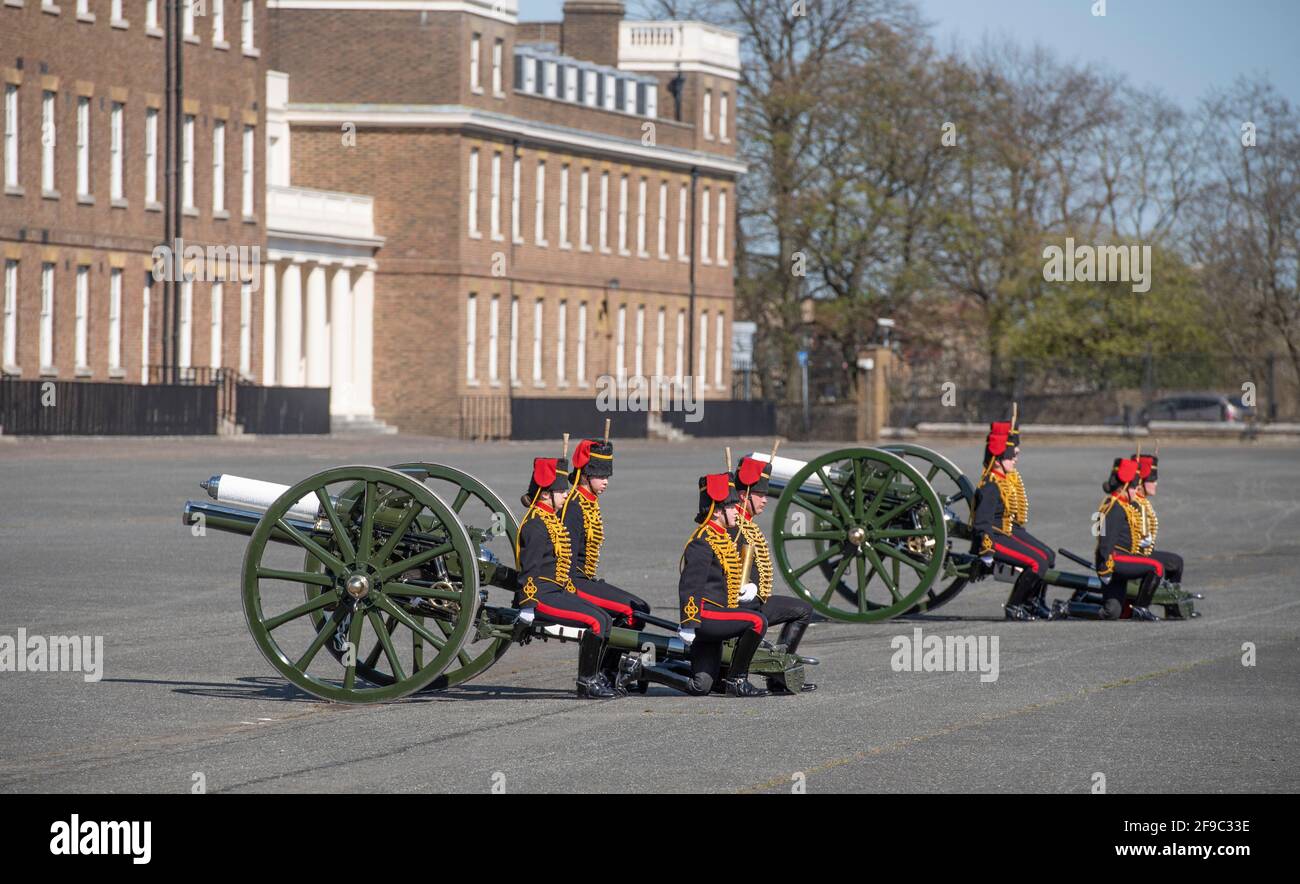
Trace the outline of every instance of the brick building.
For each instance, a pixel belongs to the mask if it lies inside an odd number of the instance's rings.
[[[562,22],[519,23],[514,0],[269,0],[270,67],[289,76],[284,116],[292,141],[287,184],[323,192],[372,195],[374,231],[384,237],[373,262],[373,413],[405,430],[443,434],[488,432],[477,423],[507,414],[509,397],[591,397],[599,376],[700,376],[704,395],[730,396],[735,181],[744,168],[735,158],[734,118],[740,47],[736,35],[704,24],[625,22],[621,3],[598,0],[567,1]],[[283,271],[268,276],[266,315],[284,315],[272,293],[285,291]],[[286,360],[270,348],[285,335],[267,333],[267,365]],[[296,293],[301,272],[290,269]]]
[[[185,0],[173,8],[164,0],[4,0],[0,6],[0,77],[4,85],[3,132],[4,191],[0,198],[0,249],[4,263],[2,369],[7,376],[148,383],[151,367],[162,363],[164,340],[174,340],[175,363],[182,367],[232,368],[250,379],[261,371],[261,308],[254,250],[265,246],[265,6],[252,0],[209,0],[197,6]],[[154,278],[153,250],[170,237],[202,251],[176,260],[175,284]],[[175,14],[180,41],[169,41],[165,26]]]

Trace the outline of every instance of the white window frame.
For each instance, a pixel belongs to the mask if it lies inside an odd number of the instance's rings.
[[[499,37],[494,39],[492,61],[492,89],[495,97],[504,97],[503,86],[503,70],[504,40]]]
[[[145,15],[146,15],[145,24],[146,28],[153,29],[158,29],[158,19],[157,15],[158,9],[157,0],[146,0]]]
[[[638,378],[644,377],[644,343],[645,321],[645,305],[639,305],[637,309],[635,329],[634,350],[634,375]]]
[[[685,365],[686,327],[686,310],[683,308],[678,311],[676,327],[675,354],[675,364],[676,368],[674,376],[679,383],[683,380]]]
[[[465,335],[466,347],[466,384],[473,386],[478,384],[476,364],[477,360],[477,293],[468,293],[466,304],[466,331]]]
[[[559,193],[558,231],[560,249],[571,249],[572,244],[569,240],[568,235],[569,197],[570,164],[564,162],[561,167]]]
[[[616,379],[618,386],[623,387],[626,383],[627,378],[626,359],[626,305],[620,304],[618,308],[618,314],[616,337]]]
[[[122,0],[113,0],[110,4],[110,15],[111,21],[115,23],[123,21]]]
[[[89,371],[89,321],[90,297],[89,286],[90,266],[80,265],[76,268],[75,289],[74,362],[75,369],[79,372]]]
[[[567,337],[567,302],[564,298],[558,302],[557,323],[556,377],[557,386],[567,386],[567,367],[566,363]]]
[[[709,140],[713,140],[713,132],[711,120],[712,108],[712,89],[704,89],[702,110],[703,130],[703,137]]]
[[[712,263],[710,256],[709,242],[710,230],[710,205],[711,187],[705,186],[701,196],[700,230],[699,239],[700,260],[703,265]]]
[[[580,249],[584,251],[592,250],[589,234],[589,168],[583,168],[580,174],[579,201],[579,233]]]
[[[158,133],[159,109],[147,107],[145,115],[145,204],[154,204],[158,203],[157,137]]]
[[[253,218],[256,213],[255,163],[256,153],[256,127],[251,125],[245,125],[243,131],[242,160],[242,215],[246,218]]]
[[[40,368],[42,372],[53,368],[55,362],[54,335],[55,263],[46,261],[42,264],[41,283],[41,304],[39,338],[39,356]]]
[[[91,99],[86,96],[78,96],[77,103],[76,156],[77,164],[77,197],[89,197],[91,193],[90,146],[91,135],[90,126]]]
[[[698,374],[700,389],[707,389],[707,364],[708,324],[708,312],[703,310],[699,313],[698,332],[698,359],[696,363],[696,370]]]
[[[545,247],[549,245],[545,235],[545,194],[546,160],[539,160],[536,169],[535,196],[535,244],[541,247]]]
[[[656,378],[662,378],[665,370],[665,341],[666,319],[666,308],[661,306],[657,313],[655,372]]]
[[[682,261],[688,260],[687,223],[687,204],[689,197],[687,183],[682,183],[679,188],[679,204],[677,238],[678,242],[678,258]]]
[[[489,382],[495,385],[500,382],[499,373],[499,295],[493,294],[489,303],[489,336],[488,369]]]
[[[533,379],[533,385],[537,387],[544,386],[543,373],[543,337],[544,315],[544,301],[541,297],[535,300],[534,313]]]
[[[251,283],[245,282],[240,285],[240,319],[239,342],[239,371],[241,375],[246,377],[251,376],[252,330],[252,288]]]
[[[6,83],[4,101],[4,180],[6,187],[15,188],[19,186],[19,149],[20,145],[19,128],[20,117],[19,110],[19,85]]]
[[[253,0],[243,0],[241,10],[241,46],[244,51],[250,52],[255,50],[255,13]]]
[[[189,369],[192,362],[193,281],[186,279],[181,282],[180,301],[178,321],[179,338],[177,344],[177,364],[179,368]]]
[[[183,26],[182,31],[184,37],[191,37],[195,35],[195,16],[193,6],[193,0],[182,0],[182,22]]]
[[[481,34],[476,32],[471,35],[469,58],[470,89],[475,93],[482,93],[480,71]]]
[[[618,235],[618,248],[620,256],[630,254],[628,247],[628,175],[624,173],[620,175],[619,190]]]
[[[510,333],[509,366],[510,381],[512,386],[520,384],[518,369],[518,343],[519,321],[519,300],[517,296],[512,296],[510,308]]]
[[[667,244],[667,219],[668,181],[661,181],[659,189],[658,221],[657,226],[658,253],[660,260],[668,259]]]
[[[586,349],[587,327],[587,302],[583,301],[579,305],[578,315],[577,338],[575,358],[577,379],[580,386],[586,386],[587,382],[586,373]]]
[[[491,166],[490,201],[490,223],[491,239],[498,241],[503,240],[501,225],[501,163],[502,155],[500,151],[494,151]]]
[[[609,173],[606,169],[601,174],[598,217],[599,221],[598,239],[599,243],[599,248],[602,253],[609,253],[608,232],[609,177]]]
[[[124,119],[125,109],[123,104],[119,102],[113,102],[110,117],[110,199],[120,201],[124,199]]]
[[[726,249],[727,208],[728,196],[726,189],[719,188],[717,207],[716,237],[715,258],[718,265],[727,266]]]
[[[512,235],[512,241],[518,245],[524,242],[522,235],[521,196],[522,162],[520,157],[517,155],[513,157],[512,169],[511,213]]]
[[[219,44],[224,43],[225,39],[224,26],[224,4],[225,0],[208,0],[212,5],[212,40],[214,44]]]
[[[182,158],[182,178],[183,208],[191,210],[195,209],[194,198],[194,143],[195,121],[194,115],[184,115]]]
[[[468,231],[470,236],[476,238],[481,237],[481,231],[479,227],[478,210],[479,156],[479,148],[472,148],[469,155],[468,184]]]
[[[6,259],[4,263],[3,326],[3,355],[0,367],[7,369],[17,366],[17,310],[18,260]]]
[[[723,143],[729,143],[728,126],[729,104],[729,93],[725,91],[720,93],[719,102],[719,111],[718,128],[719,140]]]
[[[213,124],[212,137],[213,162],[212,169],[212,210],[214,214],[225,211],[225,164],[226,142],[225,138],[226,126],[225,121],[215,120]]]
[[[224,283],[217,281],[210,285],[210,324],[209,347],[209,366],[213,369],[219,369],[222,365],[224,302]]]
[[[718,390],[724,389],[723,379],[724,363],[723,359],[725,338],[725,314],[719,310],[716,315],[714,359],[714,387]]]
[[[648,184],[645,176],[641,176],[639,181],[638,196],[637,239],[637,252],[639,257],[644,258],[649,257],[646,247],[646,228],[647,220],[646,216],[647,190]]]
[[[122,326],[121,322],[123,269],[119,268],[110,268],[110,277],[108,325],[108,366],[110,371],[119,373],[122,369]]]

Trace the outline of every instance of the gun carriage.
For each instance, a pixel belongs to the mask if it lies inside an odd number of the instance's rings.
[[[954,599],[968,584],[988,576],[1013,584],[1020,570],[1000,566],[990,571],[970,551],[975,487],[953,462],[926,447],[899,443],[879,448],[852,448],[832,451],[807,462],[755,452],[749,456],[773,463],[769,487],[780,496],[774,508],[771,544],[776,565],[791,590],[811,603],[819,613],[839,621],[868,623],[934,610]],[[1050,585],[1075,590],[1070,606],[1099,605],[1102,583],[1095,573],[1080,574],[1054,569],[1040,575]],[[1192,600],[1199,597],[1165,581],[1154,598],[1171,620],[1197,616]],[[1091,570],[1091,563],[1062,549],[1060,553]]]
[[[212,500],[190,500],[184,505],[182,523],[248,537],[241,575],[242,606],[249,631],[262,654],[290,683],[321,699],[351,704],[397,700],[418,691],[446,689],[482,675],[515,644],[539,640],[577,641],[582,630],[557,625],[523,624],[509,601],[517,585],[517,572],[504,561],[513,561],[519,523],[501,498],[473,476],[440,463],[406,463],[393,467],[345,466],[324,470],[290,487],[223,474],[201,483]],[[641,614],[638,618],[667,631],[612,629],[610,646],[662,660],[686,659],[687,647],[676,635],[677,623]],[[748,671],[778,679],[798,693],[811,660],[766,645],[755,654]],[[724,647],[724,671],[731,648]]]

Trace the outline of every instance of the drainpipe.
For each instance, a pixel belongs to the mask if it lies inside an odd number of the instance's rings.
[[[697,202],[696,197],[699,172],[699,168],[694,165],[691,169],[690,213],[689,301],[688,306],[688,377],[693,380],[695,376],[695,331],[696,327],[695,314],[696,289],[697,237]]]

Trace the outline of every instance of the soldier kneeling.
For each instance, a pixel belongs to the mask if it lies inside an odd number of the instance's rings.
[[[1134,459],[1116,458],[1103,488],[1107,495],[1098,509],[1102,522],[1096,549],[1096,568],[1103,585],[1101,619],[1120,619],[1128,614],[1134,619],[1155,621],[1161,619],[1148,609],[1164,574],[1164,563],[1143,553],[1143,513],[1136,499],[1136,489],[1139,479],[1139,463]],[[1139,581],[1139,591],[1130,609],[1127,603],[1127,584],[1129,580]]]

